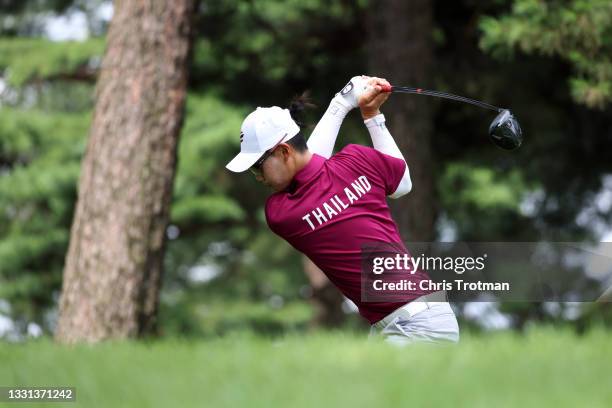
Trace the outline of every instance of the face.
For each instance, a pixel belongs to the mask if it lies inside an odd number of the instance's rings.
[[[289,185],[295,174],[292,156],[294,152],[287,144],[283,143],[276,147],[269,156],[265,158],[260,168],[260,174],[256,174],[256,179],[277,192],[285,189]]]

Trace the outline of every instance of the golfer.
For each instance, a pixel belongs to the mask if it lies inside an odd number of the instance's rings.
[[[456,317],[447,301],[445,292],[411,291],[399,301],[379,302],[362,302],[361,290],[362,244],[370,242],[399,243],[405,251],[397,226],[391,216],[386,197],[398,198],[408,193],[412,187],[409,170],[403,156],[385,125],[385,118],[379,109],[389,96],[380,88],[390,84],[384,79],[357,75],[332,100],[328,108],[306,142],[294,118],[299,106],[293,105],[291,110],[275,107],[258,108],[247,116],[242,124],[240,138],[241,144],[240,153],[225,167],[234,172],[242,172],[250,169],[258,180],[275,191],[267,200],[265,207],[266,220],[271,230],[284,239],[314,262],[343,294],[357,305],[360,314],[372,324],[371,333],[383,335],[387,341],[397,343],[459,341],[459,332]],[[341,124],[350,110],[358,107],[372,140],[373,148],[351,143],[331,156]],[[414,281],[427,278],[425,272],[419,271],[409,276]]]

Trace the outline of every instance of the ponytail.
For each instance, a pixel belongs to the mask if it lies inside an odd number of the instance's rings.
[[[290,103],[288,109],[293,120],[297,123],[300,128],[304,128],[305,126],[303,119],[303,113],[308,109],[317,107],[312,102],[310,98],[309,91],[305,91],[300,95],[298,95],[293,98]]]
[[[302,119],[305,110],[316,107],[311,101],[308,90],[299,95],[294,97],[290,103],[288,109],[292,118],[300,128],[300,132],[296,135],[287,141],[287,143],[294,147],[299,152],[303,152],[308,149],[305,137],[304,136],[302,130],[305,126]]]

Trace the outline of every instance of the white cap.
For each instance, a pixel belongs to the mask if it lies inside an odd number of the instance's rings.
[[[281,143],[290,139],[299,133],[300,128],[291,117],[289,110],[274,106],[265,108],[259,107],[247,116],[241,125],[240,144],[241,149],[239,154],[225,166],[232,172],[243,172],[250,168],[269,149]]]

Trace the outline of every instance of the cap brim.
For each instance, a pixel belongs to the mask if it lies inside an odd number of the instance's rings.
[[[233,172],[239,173],[247,170],[257,162],[257,160],[266,152],[246,153],[241,152],[229,162],[226,166],[227,169]]]

